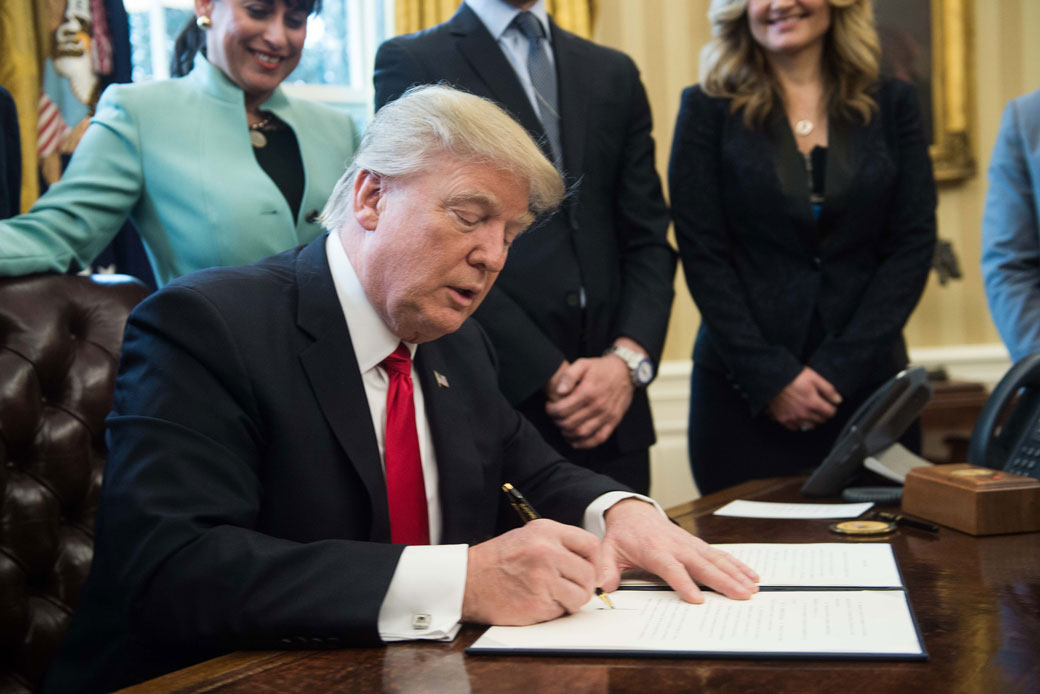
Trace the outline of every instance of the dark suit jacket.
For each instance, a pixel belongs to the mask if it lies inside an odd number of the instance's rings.
[[[847,396],[893,373],[908,362],[901,331],[923,291],[935,243],[935,189],[927,146],[922,132],[916,94],[909,84],[887,79],[873,94],[880,108],[866,127],[830,119],[823,209],[818,224],[813,221],[804,162],[782,113],[774,116],[763,130],[753,131],[743,126],[743,112],[732,113],[729,100],[709,97],[696,85],[683,92],[668,173],[675,228],[686,279],[703,319],[692,356],[698,365],[727,374],[746,397],[752,412],[759,412],[807,363]],[[815,314],[824,334],[814,341],[810,333]]]
[[[501,359],[500,384],[511,403],[518,404],[550,442],[567,452],[556,426],[545,416],[542,388],[563,360],[600,355],[619,335],[633,338],[657,361],[663,346],[672,299],[675,255],[666,239],[668,216],[654,162],[651,113],[636,66],[626,55],[582,39],[552,24],[551,35],[558,78],[563,156],[566,178],[574,193],[562,211],[517,239],[501,277],[476,316],[490,337]],[[426,31],[387,40],[377,52],[374,80],[377,108],[397,97],[410,86],[442,81],[500,103],[537,139],[544,141],[544,131],[511,65],[476,14],[464,3],[450,20]],[[628,414],[600,453],[609,456],[648,447],[655,440],[646,392],[637,392]],[[580,287],[585,286],[587,308],[580,307]]]
[[[108,691],[234,649],[317,648],[378,645],[377,615],[403,547],[391,545],[385,483],[366,397],[326,258],[323,238],[244,268],[213,269],[186,276],[143,302],[130,317],[109,427],[111,450],[97,522],[95,561],[82,600],[47,684],[52,692]],[[562,461],[498,392],[492,352],[480,328],[471,320],[456,333],[419,347],[416,362],[439,465],[444,543],[478,543],[495,535],[504,480],[517,484],[544,515],[579,525],[586,504],[619,484]],[[436,386],[433,369],[448,377],[449,388]]]
[[[21,203],[21,155],[20,134],[16,107],[12,95],[0,85],[0,219],[5,219],[19,214]]]

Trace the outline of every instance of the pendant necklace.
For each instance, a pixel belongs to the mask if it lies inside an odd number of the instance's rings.
[[[811,120],[805,119],[801,119],[796,122],[794,126],[795,133],[800,136],[807,136],[813,132],[815,126]]]
[[[272,130],[271,124],[273,117],[269,112],[265,117],[256,123],[249,125],[249,133],[250,141],[253,147],[258,149],[263,148],[267,145],[267,139],[262,131],[267,130]]]

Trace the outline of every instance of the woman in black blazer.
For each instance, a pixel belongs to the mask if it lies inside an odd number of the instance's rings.
[[[924,288],[935,241],[935,184],[913,87],[879,76],[879,46],[869,0],[713,0],[709,10],[714,35],[702,53],[701,84],[684,90],[671,156],[669,178],[675,229],[686,280],[703,318],[693,352],[689,438],[692,471],[702,494],[752,478],[799,473],[819,464],[846,420],[870,392],[908,363],[902,330]]]

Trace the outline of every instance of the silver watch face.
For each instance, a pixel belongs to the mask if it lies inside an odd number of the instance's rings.
[[[633,373],[634,378],[637,383],[641,385],[646,385],[650,383],[653,377],[653,368],[650,360],[642,359]]]

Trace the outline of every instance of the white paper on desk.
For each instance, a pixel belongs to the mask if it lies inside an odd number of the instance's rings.
[[[873,506],[873,502],[838,504],[785,503],[735,500],[715,511],[713,515],[740,517],[786,519],[814,519],[855,518]]]
[[[687,604],[672,591],[618,591],[610,594],[616,609],[606,608],[598,599],[592,600],[578,612],[549,622],[523,627],[491,627],[470,647],[473,652],[495,652],[642,651],[671,654],[801,655],[920,656],[924,655],[904,590],[870,590],[866,591],[783,591],[758,592],[748,601],[731,600],[715,593],[705,593],[705,601],[702,605]]]
[[[844,587],[867,588],[902,588],[902,583],[891,545],[886,543],[806,543],[796,544],[774,543],[713,544],[712,546],[731,554],[755,570],[760,576],[760,586]]]
[[[759,587],[830,587],[853,588],[901,588],[902,583],[891,545],[886,543],[741,543],[737,544],[713,544],[712,547],[728,552],[755,570],[760,576]],[[645,571],[634,571],[623,574],[621,585],[627,587],[668,586],[663,580]]]

